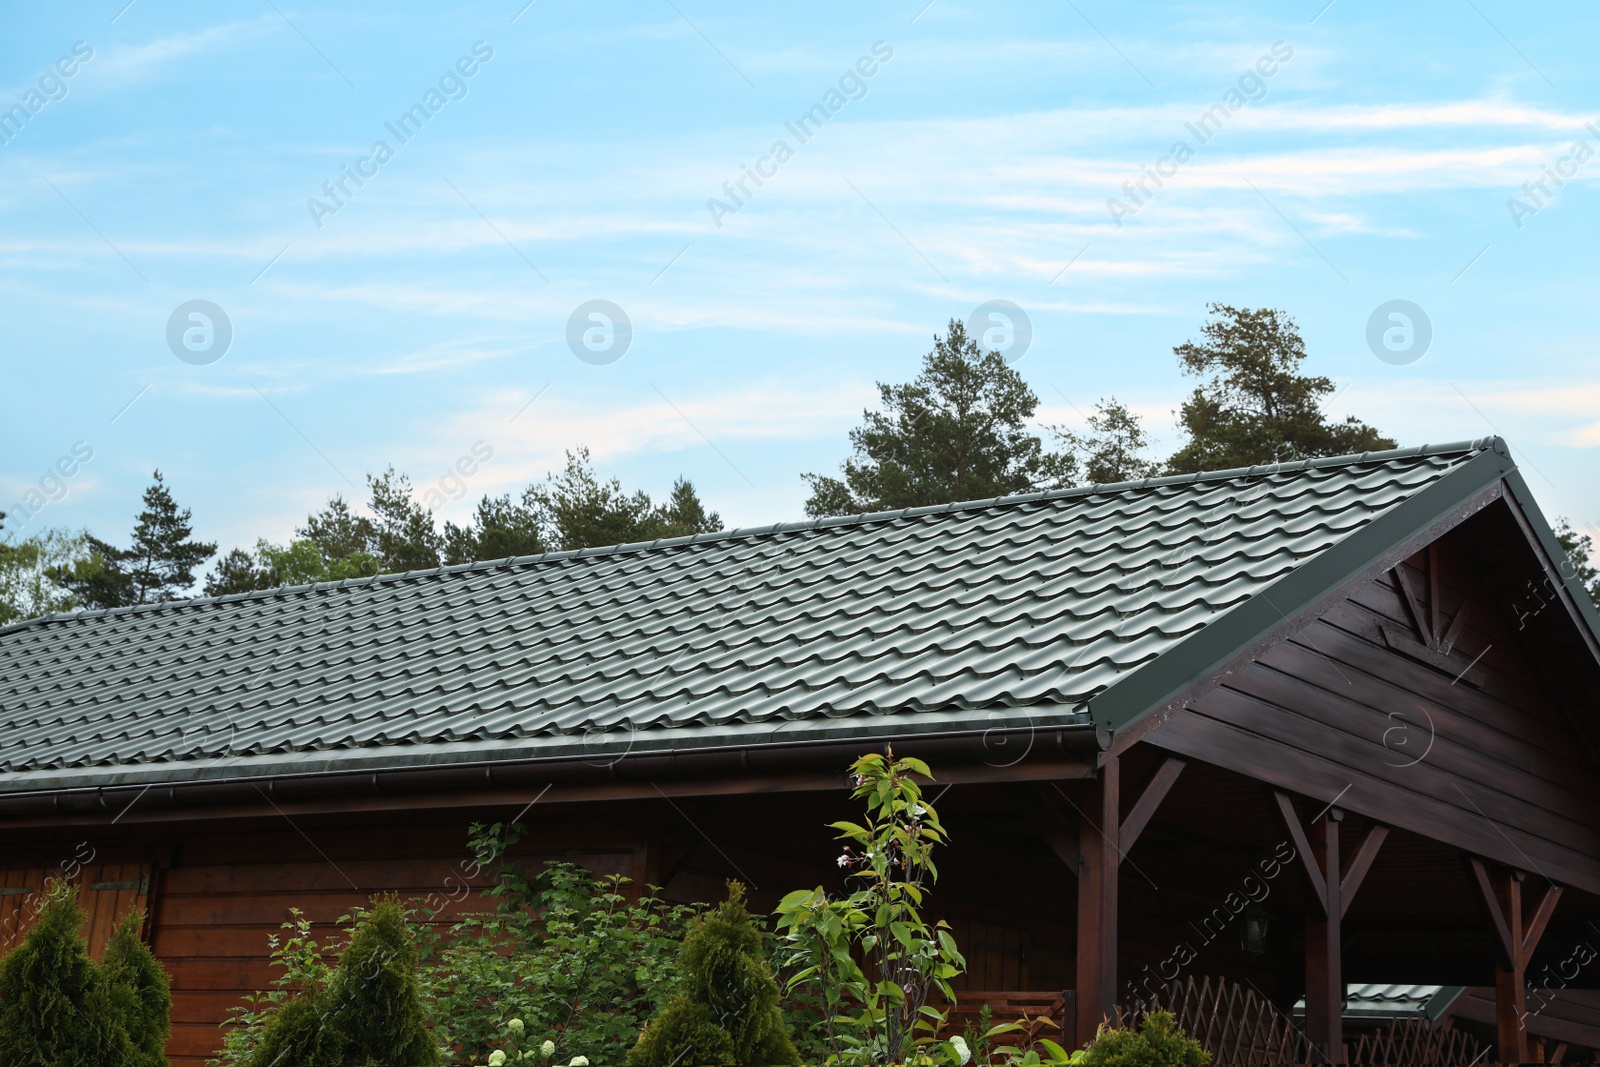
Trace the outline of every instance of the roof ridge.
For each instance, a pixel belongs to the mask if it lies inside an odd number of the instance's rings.
[[[1509,446],[1499,435],[1435,445],[1424,445],[1294,461],[1051,490],[877,512],[778,523],[646,541],[551,552],[291,586],[122,607],[59,612],[0,626],[0,635],[54,623],[190,608],[400,581],[416,581],[426,577],[504,569],[573,559],[635,553],[724,540],[748,540],[780,534],[861,525],[929,515],[992,509],[1099,494],[1134,491],[1180,484],[1193,484],[1422,457],[1493,450],[1509,456]]]

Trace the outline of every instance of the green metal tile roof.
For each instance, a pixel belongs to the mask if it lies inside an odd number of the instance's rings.
[[[1487,440],[740,531],[219,598],[39,619],[0,630],[0,792],[319,771],[987,728],[996,721],[1123,728],[1512,468],[1502,441]]]

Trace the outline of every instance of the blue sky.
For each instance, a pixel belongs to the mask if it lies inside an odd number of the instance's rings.
[[[1041,397],[1040,422],[1077,423],[1098,397],[1115,394],[1144,414],[1165,451],[1177,445],[1171,414],[1188,390],[1170,350],[1197,333],[1209,301],[1287,309],[1304,329],[1312,370],[1337,380],[1332,414],[1356,413],[1409,445],[1504,433],[1548,514],[1600,520],[1600,366],[1592,324],[1600,163],[1572,146],[1600,146],[1600,79],[1591,55],[1600,13],[1575,3],[1526,8],[1501,0],[1416,4],[974,4],[955,0],[771,6],[695,1],[373,4],[112,2],[12,7],[0,43],[0,109],[36,105],[0,145],[0,305],[8,350],[0,447],[0,509],[11,506],[80,441],[94,454],[21,532],[62,525],[122,540],[153,468],[161,468],[202,535],[230,545],[280,539],[333,492],[359,497],[364,474],[394,463],[426,491],[480,441],[493,453],[439,517],[461,518],[481,494],[519,489],[586,443],[602,471],[657,494],[685,474],[731,526],[801,518],[805,471],[833,471],[876,381],[909,379],[937,329],[994,299],[1026,312],[1034,339],[1016,365]],[[598,298],[624,308],[634,333],[624,358],[601,366],[575,358],[566,338],[573,309]],[[234,335],[221,360],[185,363],[167,347],[168,318],[192,299],[222,307]],[[1373,310],[1399,298],[1423,308],[1434,336],[1420,361],[1380,361],[1366,341]],[[419,102],[428,121],[404,142],[388,127]],[[830,117],[803,142],[788,127],[818,103]],[[724,190],[754,166],[770,175],[732,200]],[[368,175],[333,199],[323,189],[349,168]],[[1203,145],[1188,127],[1211,113]]]

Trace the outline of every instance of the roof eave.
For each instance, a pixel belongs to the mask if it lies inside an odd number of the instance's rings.
[[[564,742],[511,750],[501,746],[464,748],[452,753],[354,753],[317,762],[298,760],[287,770],[283,754],[267,754],[247,762],[221,761],[207,766],[169,765],[149,770],[107,767],[106,773],[9,776],[0,797],[0,817],[29,812],[102,810],[114,813],[156,788],[174,804],[204,806],[210,798],[230,801],[265,787],[264,798],[286,787],[299,795],[346,795],[353,791],[416,793],[470,784],[491,787],[538,780],[561,781],[717,777],[736,772],[756,775],[802,767],[830,767],[842,776],[851,759],[885,744],[899,745],[933,763],[935,769],[965,765],[993,768],[996,778],[1025,777],[1028,768],[1088,758],[1097,750],[1093,727],[1082,714],[1065,709],[1021,708],[1006,712],[1002,725],[884,721],[750,738],[719,731],[695,731],[693,736],[662,738],[639,737],[602,744]]]

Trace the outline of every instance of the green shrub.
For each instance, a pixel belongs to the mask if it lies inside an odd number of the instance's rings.
[[[124,916],[117,924],[107,944],[102,967],[112,1007],[122,1021],[133,1051],[126,1067],[167,1067],[165,1048],[171,1030],[170,1017],[171,1002],[169,976],[139,935],[145,919],[142,910]]]
[[[764,949],[762,933],[744,906],[744,885],[730,881],[728,899],[708,914],[695,920],[684,940],[679,960],[681,989],[646,1029],[627,1057],[627,1067],[776,1067],[799,1064],[799,1056],[787,1033],[779,1004],[780,994]]]
[[[360,918],[340,959],[337,974],[319,1000],[325,1011],[325,1023],[341,1053],[341,1063],[350,1067],[433,1067],[440,1062],[439,1050],[427,1026],[417,974],[417,950],[409,930],[404,909],[396,898],[385,898]]]
[[[449,929],[449,940],[433,948],[429,974],[430,1010],[435,1036],[464,1062],[481,1063],[491,1050],[504,1050],[504,1033],[510,1019],[523,1021],[527,1033],[552,1042],[555,1050],[544,1058],[562,1065],[581,1055],[598,1065],[620,1065],[648,1021],[660,1011],[675,990],[682,939],[694,908],[667,904],[646,892],[631,902],[625,892],[628,880],[617,875],[600,878],[572,863],[544,863],[537,871],[506,858],[522,827],[498,825],[472,827],[477,871],[490,870],[495,883],[484,893],[494,910],[469,913]]]
[[[253,1061],[269,1027],[291,1002],[308,1002],[332,981],[336,968],[324,958],[324,950],[312,936],[312,925],[298,908],[290,908],[290,918],[280,925],[289,933],[282,937],[275,934],[268,938],[272,965],[283,968],[283,973],[273,980],[271,989],[250,994],[244,1004],[230,1009],[229,1018],[221,1025],[225,1028],[224,1044],[217,1057],[209,1061],[210,1067],[244,1067]],[[280,1029],[278,1040],[288,1031]],[[297,1006],[296,1012],[307,1010]]]
[[[274,938],[274,959],[289,965],[295,978],[279,980],[278,996],[256,1001],[244,1014],[243,1031],[232,1034],[219,1062],[257,1067],[437,1067],[440,1052],[426,1025],[417,968],[417,952],[402,905],[392,897],[376,900],[371,910],[356,912],[354,928],[335,968],[329,968],[309,934],[309,924],[297,916],[292,922],[299,935],[280,949]]]
[[[129,1063],[134,1052],[125,1027],[114,1007],[102,972],[90,956],[80,932],[88,916],[78,907],[76,887],[54,880],[45,887],[45,901],[37,922],[20,945],[0,960],[0,1067],[79,1067]]]
[[[1087,1067],[1171,1067],[1209,1063],[1211,1058],[1198,1042],[1178,1030],[1173,1014],[1166,1011],[1145,1012],[1138,1029],[1115,1029],[1102,1025],[1093,1041],[1073,1060]]]
[[[341,1063],[336,1035],[323,1028],[323,1015],[317,998],[300,993],[283,1002],[272,1014],[243,1061],[253,1067],[339,1067]]]

